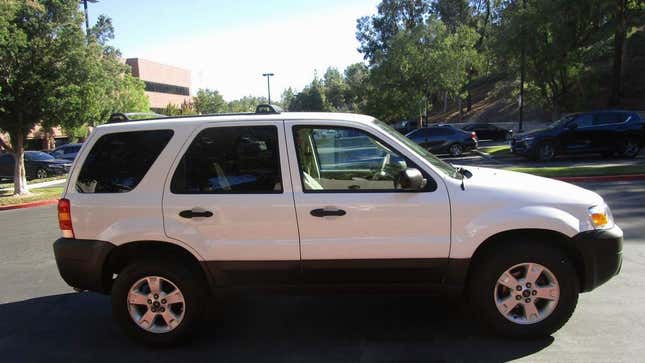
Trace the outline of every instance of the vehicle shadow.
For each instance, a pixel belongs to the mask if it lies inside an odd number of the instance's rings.
[[[310,296],[250,295],[227,298],[204,323],[203,331],[188,345],[169,349],[153,350],[131,342],[117,329],[111,318],[109,297],[91,293],[73,293],[43,297],[0,305],[0,351],[4,361],[132,361],[303,362],[383,362],[506,361],[530,355],[550,345],[554,338],[511,341],[493,336],[478,325],[466,307],[457,301],[446,301],[427,296],[357,295]]]

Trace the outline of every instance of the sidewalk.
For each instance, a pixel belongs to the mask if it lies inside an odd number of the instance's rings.
[[[33,189],[47,187],[66,183],[66,179],[60,179],[58,180],[53,180],[45,182],[40,183],[28,184],[28,189]],[[12,191],[13,190],[13,186],[11,187],[0,188],[0,192],[8,191]]]

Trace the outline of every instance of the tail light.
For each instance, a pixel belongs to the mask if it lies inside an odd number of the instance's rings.
[[[477,135],[476,132],[472,131],[474,132],[471,132],[471,138],[473,139],[477,139]]]
[[[63,238],[75,238],[72,224],[71,213],[71,205],[69,199],[60,199],[58,202],[58,214],[59,224],[62,234]]]

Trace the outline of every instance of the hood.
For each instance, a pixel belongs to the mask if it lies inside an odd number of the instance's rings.
[[[533,136],[550,135],[557,134],[558,132],[556,128],[550,128],[546,127],[548,128],[542,128],[525,132],[521,133],[517,133],[513,135],[514,140],[515,139],[521,139],[528,136]]]
[[[603,203],[603,199],[596,193],[572,184],[549,178],[541,177],[523,173],[482,167],[465,167],[472,173],[472,177],[464,180],[465,190],[477,191],[488,194],[490,198],[513,201],[530,204],[563,206],[568,205],[581,206],[585,208]]]

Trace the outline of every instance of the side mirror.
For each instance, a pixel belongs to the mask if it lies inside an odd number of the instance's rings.
[[[578,128],[578,127],[577,123],[574,122],[569,124],[568,123],[567,128],[570,130],[574,130]]]
[[[406,168],[400,172],[398,181],[402,189],[407,190],[420,190],[426,187],[427,181],[419,170],[415,168]]]

